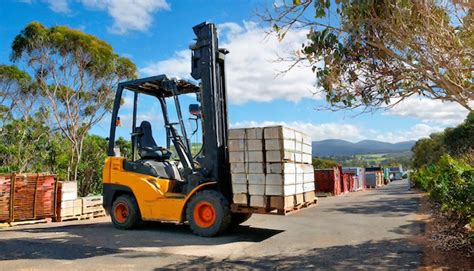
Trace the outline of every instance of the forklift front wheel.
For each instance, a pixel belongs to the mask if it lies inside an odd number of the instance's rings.
[[[230,206],[227,200],[220,192],[213,190],[204,190],[202,191],[198,191],[191,199],[187,206],[186,213],[186,218],[188,221],[191,229],[195,234],[206,237],[209,237],[217,235],[221,233],[229,227],[231,220]]]
[[[134,197],[130,195],[121,195],[113,202],[111,214],[111,218],[113,223],[116,228],[121,229],[132,229],[137,225],[140,220],[140,216],[138,206]]]

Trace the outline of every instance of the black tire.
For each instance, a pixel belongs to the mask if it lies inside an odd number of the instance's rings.
[[[232,227],[235,227],[247,221],[253,215],[250,213],[232,213],[231,216],[231,223],[230,223]]]
[[[112,221],[115,227],[119,229],[131,229],[137,226],[141,219],[140,213],[137,202],[133,196],[129,195],[122,195],[117,197],[114,201],[112,205],[112,209],[110,213]],[[121,209],[125,208],[127,210],[122,212]],[[124,215],[125,211],[127,215]]]
[[[231,220],[230,206],[227,200],[220,192],[213,190],[202,190],[204,191],[199,191],[192,197],[187,205],[186,212],[186,218],[189,223],[191,229],[194,234],[205,237],[210,237],[215,236],[223,232],[229,227]],[[205,211],[212,210],[212,219],[205,221],[200,218],[202,208],[206,208]]]

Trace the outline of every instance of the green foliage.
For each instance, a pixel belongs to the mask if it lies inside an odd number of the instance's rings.
[[[315,169],[323,169],[332,168],[338,166],[337,162],[332,160],[324,159],[316,157],[315,156],[312,160],[312,164]]]
[[[89,135],[84,139],[83,158],[79,165],[79,169],[78,190],[79,194],[84,196],[94,194],[102,194],[102,173],[104,162],[106,158],[107,154],[107,140],[101,137],[94,135]]]
[[[430,134],[430,138],[425,138],[418,140],[412,149],[413,155],[412,160],[413,158],[413,166],[416,168],[420,168],[424,166],[432,165],[438,162],[440,158],[446,151],[444,143],[444,135],[445,134],[441,133]]]
[[[444,143],[447,150],[451,155],[458,156],[474,152],[474,112],[471,112],[466,119],[462,124],[454,128],[449,128],[445,130]]]
[[[293,28],[297,29],[308,28],[307,40],[295,58],[295,63],[306,59],[312,66],[312,70],[318,79],[318,85],[324,92],[328,101],[336,108],[374,107],[389,106],[413,95],[420,95],[430,98],[456,102],[472,111],[471,99],[474,89],[472,67],[474,51],[474,9],[461,10],[447,1],[421,1],[411,0],[403,1],[383,0],[377,1],[355,0],[309,0],[307,1],[278,1],[271,10],[261,17],[272,26],[272,30],[281,39]]]
[[[451,214],[455,217],[462,220],[464,223],[468,223],[474,216],[474,168],[468,164],[460,160],[455,159],[445,153],[436,164],[427,167],[423,167],[410,174],[410,179],[417,187],[429,192],[431,197],[441,203],[443,210]]]

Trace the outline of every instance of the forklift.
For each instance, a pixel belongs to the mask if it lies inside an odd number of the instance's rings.
[[[218,235],[233,225],[238,225],[250,218],[251,214],[230,211],[233,202],[228,148],[228,119],[225,71],[225,57],[229,52],[225,49],[219,48],[215,24],[204,22],[192,28],[197,41],[190,47],[192,55],[191,64],[191,75],[198,83],[194,83],[161,75],[118,83],[113,106],[108,147],[108,154],[103,171],[103,205],[116,228],[123,229],[132,229],[141,221],[159,221],[179,223],[188,222],[193,233],[207,237]],[[131,137],[131,158],[121,157],[115,145],[116,129],[120,123],[119,110],[122,104],[124,90],[133,92],[133,107]],[[137,108],[139,95],[151,96],[161,108],[165,131],[166,147],[157,145],[152,133],[152,122],[145,120],[137,125]],[[200,151],[193,155],[180,104],[180,95],[196,94],[197,104],[189,104],[189,112],[191,116],[202,129],[202,145]],[[175,110],[176,122],[171,122],[168,107],[170,100]]]

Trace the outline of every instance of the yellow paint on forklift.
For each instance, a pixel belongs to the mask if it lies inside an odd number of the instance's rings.
[[[115,184],[128,187],[132,190],[139,207],[142,219],[152,221],[166,221],[183,222],[185,214],[184,210],[186,203],[195,192],[206,186],[214,185],[216,182],[205,183],[200,185],[195,188],[187,195],[170,192],[171,189],[177,181],[159,178],[133,172],[128,172],[123,169],[123,163],[125,159],[122,157],[108,157],[105,162],[103,174],[103,182],[107,184]]]

